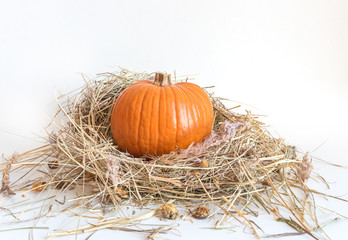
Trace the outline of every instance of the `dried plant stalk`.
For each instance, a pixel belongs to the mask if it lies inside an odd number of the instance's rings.
[[[2,187],[0,191],[0,193],[4,191],[8,191],[6,192],[10,195],[15,195],[15,193],[11,190],[9,185],[10,183],[10,172],[12,164],[16,162],[18,158],[18,154],[16,153],[14,154],[13,154],[7,162],[5,167],[2,171],[3,175],[2,180]],[[4,156],[3,158],[5,159]]]

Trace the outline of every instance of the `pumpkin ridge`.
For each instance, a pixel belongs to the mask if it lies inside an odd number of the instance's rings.
[[[177,122],[176,103],[175,96],[171,88],[170,87],[166,87],[164,88],[165,96],[165,106],[166,110],[164,114],[165,124],[164,134],[162,138],[164,143],[166,144],[164,148],[166,153],[168,153],[172,151],[176,148],[176,138]]]
[[[193,84],[190,84],[191,88],[192,88],[196,89],[201,96],[202,96],[205,101],[206,104],[210,106],[211,106],[211,110],[213,108],[212,103],[211,103],[209,94],[203,89],[197,85]],[[198,90],[199,88],[199,92]]]
[[[195,91],[190,87],[195,85],[191,84],[189,84],[186,90],[191,92],[194,97],[195,95],[195,101],[196,105],[194,106],[201,106],[201,107],[203,114],[203,118],[205,120],[200,123],[201,125],[200,130],[201,128],[201,137],[204,138],[208,135],[206,134],[207,130],[210,134],[212,125],[208,125],[209,121],[210,121],[206,113],[210,111],[208,111],[206,105],[207,103],[207,99],[210,101],[208,97],[208,96],[202,94],[204,90],[203,91],[200,87],[199,90],[201,91]],[[198,96],[197,94],[194,94],[198,92]]]
[[[188,100],[189,100],[190,104],[187,104],[188,113],[191,117],[190,120],[194,119],[198,120],[197,112],[196,108],[197,104],[197,100],[195,99],[194,98],[195,95],[193,93],[190,89],[179,85],[181,89],[185,92],[186,95]],[[196,143],[197,145],[198,141],[196,141],[197,132],[196,131],[200,130],[201,127],[199,122],[195,121],[193,121],[194,126],[193,127],[192,137],[195,145]],[[200,131],[199,134],[197,135],[200,135]],[[192,129],[191,127],[190,129]]]
[[[158,113],[157,111],[158,121],[157,133],[158,135],[157,139],[156,143],[157,142],[155,147],[155,151],[156,153],[158,152],[158,148],[161,135],[160,137],[160,120],[161,122],[160,115],[160,108],[161,94],[163,89],[164,88],[160,87],[159,92],[158,105],[157,103],[158,107]]]
[[[166,116],[167,112],[167,105],[166,98],[167,100],[166,89],[168,88],[161,88],[163,92],[162,95],[162,99],[160,98],[161,103],[162,101],[163,108],[160,109],[159,118],[163,125],[162,127],[162,135],[160,131],[159,132],[161,143],[161,145],[159,141],[159,145],[162,146],[160,150],[161,152],[159,153],[163,153],[166,152],[167,144],[164,143],[166,143],[164,134],[163,133],[167,131],[167,120]]]
[[[129,96],[125,102],[124,101],[125,106],[125,110],[122,116],[124,122],[125,120],[126,124],[128,122],[132,119],[132,104],[133,104],[135,100],[134,97],[136,97],[136,96],[141,89],[138,85],[136,88],[135,86],[133,91],[128,93]],[[134,146],[131,144],[130,144],[132,141],[129,136],[133,135],[132,134],[132,129],[128,126],[123,130],[125,131],[125,135],[128,136],[123,140],[125,141],[127,146],[129,146],[127,150],[129,152],[134,152]]]
[[[202,106],[196,98],[195,100],[195,104],[192,105],[194,110],[194,112],[195,116],[194,114],[195,119],[200,119],[201,117],[201,111],[199,111],[200,106]],[[187,92],[188,90],[194,97],[194,93],[191,88],[186,88]],[[204,135],[203,132],[205,131],[200,130],[201,134]],[[196,125],[198,124],[197,122]]]
[[[121,100],[127,95],[128,91],[132,90],[130,89],[126,89],[118,96],[120,97],[116,98],[116,102],[113,108],[113,110],[117,108],[120,104]]]
[[[192,120],[190,112],[189,105],[192,104],[189,97],[186,92],[185,89],[186,88],[179,85],[176,86],[180,89],[180,90],[185,100],[184,101],[185,110],[187,118],[188,126],[187,138],[189,139],[193,139],[193,135],[192,128],[190,124],[191,124]],[[189,103],[191,104],[188,104]]]
[[[204,95],[205,102],[204,107],[206,112],[210,112],[212,113],[208,115],[210,116],[211,114],[212,118],[212,119],[208,120],[211,122],[208,122],[211,129],[214,122],[214,112],[212,104],[210,100],[210,97],[208,93],[203,89],[196,85],[192,85],[196,87],[194,88],[199,88],[201,91],[201,95]],[[209,131],[204,135],[208,136],[210,133],[210,131]],[[211,107],[208,107],[209,106]]]
[[[151,101],[149,104],[150,109],[149,111],[150,113],[149,124],[147,128],[148,132],[147,133],[148,145],[146,154],[152,154],[151,148],[152,148],[154,142],[156,142],[156,135],[152,128],[153,128],[154,124],[154,111],[155,109],[154,104],[156,96],[156,88],[153,84],[151,87],[151,91],[152,95],[150,99],[149,97],[149,101]]]
[[[190,83],[186,84],[185,83],[185,87],[192,92],[196,93],[195,95],[194,96],[199,99],[194,99],[194,100],[197,104],[197,106],[200,106],[202,114],[201,113],[200,119],[202,119],[201,124],[202,124],[201,128],[206,128],[207,124],[207,118],[205,112],[206,112],[206,108],[204,106],[205,103],[204,98],[198,91],[194,91],[192,90],[191,85]],[[205,136],[205,131],[202,131],[203,134],[201,135]]]
[[[177,145],[179,149],[181,149],[186,148],[189,141],[190,134],[189,123],[189,117],[187,113],[186,99],[184,93],[179,86],[175,86],[175,91],[177,98],[178,102],[176,108],[177,106],[177,111],[179,115],[178,118],[179,119],[178,126]]]
[[[142,111],[144,107],[144,101],[145,97],[147,94],[152,85],[150,84],[146,90],[144,90],[144,95],[142,97],[141,103],[141,107],[139,112],[139,116],[138,131],[137,143],[139,151],[142,152],[142,146],[140,144],[140,135],[141,121]]]
[[[136,87],[137,91],[132,92],[131,98],[132,100],[129,106],[128,114],[124,116],[127,117],[127,122],[134,121],[134,119],[136,119],[135,112],[137,108],[136,107],[132,107],[132,103],[133,104],[137,105],[138,100],[139,102],[140,95],[144,89],[147,85],[140,85]],[[132,144],[133,140],[133,138],[136,143],[138,141],[137,136],[136,128],[134,127],[132,127],[131,134],[128,133],[128,137],[130,134],[132,137],[132,139],[127,138],[129,146],[133,149],[132,152],[140,153],[139,145],[138,147],[137,144]],[[135,123],[133,126],[135,126],[140,125]],[[131,139],[131,143],[130,141]]]
[[[127,109],[127,105],[126,104],[122,104],[122,105],[118,107],[122,108],[118,110],[118,113],[115,118],[119,120],[119,123],[115,126],[117,130],[119,127],[120,126],[124,126],[123,122],[125,121],[124,117],[122,117]],[[127,151],[127,149],[124,149],[125,143],[125,139],[127,138],[125,135],[125,131],[120,131],[121,134],[120,135],[117,142],[117,139],[116,142],[118,146],[125,151]],[[127,103],[131,94],[132,93],[138,89],[136,88],[130,88],[125,94],[122,100],[125,103]]]
[[[177,98],[175,92],[174,94],[173,86],[175,85],[170,85],[169,87],[173,94],[174,98],[175,113],[176,121],[176,126],[175,133],[176,131],[175,143],[174,141],[175,145],[175,150],[179,147],[177,146],[178,132],[178,119],[177,104]]]
[[[147,102],[146,106],[145,104],[145,109],[148,110],[144,113],[151,113],[149,115],[145,115],[145,117],[147,116],[151,116],[145,121],[146,124],[144,128],[145,130],[144,136],[144,140],[146,140],[145,144],[145,148],[143,152],[146,154],[151,154],[151,149],[154,134],[151,133],[151,129],[153,122],[153,104],[155,96],[155,90],[156,90],[154,85],[151,85],[150,89],[149,87],[149,92],[144,96],[147,97],[148,95]],[[142,119],[146,119],[144,118],[142,118]],[[144,108],[143,111],[144,112]]]
[[[157,148],[156,144],[158,144],[159,133],[158,131],[159,125],[158,110],[156,112],[156,106],[158,109],[159,105],[157,100],[156,102],[156,98],[158,97],[158,91],[161,89],[156,86],[152,85],[153,97],[152,95],[151,104],[151,113],[149,132],[149,146],[154,146],[149,148],[151,148],[149,153],[155,155],[157,152]],[[157,120],[157,125],[156,123]]]
[[[208,112],[212,112],[213,115],[213,108],[208,95],[202,88],[195,84],[189,83],[185,86],[193,92],[198,93],[198,96],[200,96],[200,100],[198,101],[202,107],[202,111],[206,113]],[[204,120],[204,126],[209,128],[212,126],[213,122],[214,121],[206,118],[207,114],[203,114]],[[206,133],[203,135],[207,136],[210,135]],[[208,109],[207,105],[207,103],[210,107]],[[204,131],[207,132],[208,129]],[[208,133],[210,132],[209,130]]]

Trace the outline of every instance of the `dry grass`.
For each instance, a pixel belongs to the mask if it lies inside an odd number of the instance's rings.
[[[248,225],[258,239],[257,226],[246,217],[251,208],[259,208],[275,216],[278,221],[282,221],[295,228],[301,234],[306,233],[315,238],[313,230],[321,230],[316,217],[312,191],[304,183],[310,176],[312,165],[308,155],[298,155],[294,147],[285,144],[283,140],[272,137],[259,119],[250,113],[238,114],[226,108],[218,97],[211,96],[215,114],[214,130],[209,138],[198,144],[189,148],[158,157],[148,156],[147,159],[135,158],[119,150],[112,140],[109,122],[113,104],[121,92],[129,85],[139,80],[151,78],[153,74],[143,73],[134,73],[123,69],[117,73],[105,73],[90,81],[86,81],[86,85],[80,92],[58,99],[60,109],[48,129],[55,129],[50,130],[44,146],[15,156],[17,163],[15,171],[25,168],[30,168],[24,176],[15,182],[17,189],[29,188],[36,185],[36,192],[49,188],[60,189],[60,193],[72,188],[81,188],[83,197],[75,206],[87,206],[96,200],[104,204],[112,205],[115,209],[124,202],[142,205],[150,203],[164,203],[175,200],[177,205],[188,205],[195,208],[203,204],[214,203],[223,213],[221,219],[214,225],[217,227],[226,220],[233,218],[239,222]],[[132,222],[125,219],[112,222],[101,221],[98,225],[86,226],[82,229],[53,234],[52,237],[113,227]],[[26,178],[29,172],[42,171],[42,178]],[[288,219],[281,216],[279,209],[287,209],[292,217]],[[143,218],[154,216],[156,211],[152,211]],[[3,189],[12,192],[7,182]],[[9,164],[4,169],[9,172]]]

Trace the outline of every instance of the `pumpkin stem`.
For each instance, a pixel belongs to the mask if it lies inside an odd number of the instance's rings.
[[[162,86],[171,85],[171,76],[172,75],[163,73],[157,72],[156,73],[154,83],[155,85]]]

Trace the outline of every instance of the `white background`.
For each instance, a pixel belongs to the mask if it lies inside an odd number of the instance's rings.
[[[65,93],[83,85],[80,72],[93,77],[98,73],[116,71],[118,66],[137,71],[176,71],[178,75],[200,73],[195,82],[202,86],[216,85],[215,91],[217,95],[250,105],[255,112],[267,115],[263,120],[278,134],[304,151],[310,151],[313,155],[331,162],[347,165],[348,129],[348,1],[310,1],[306,0],[276,1],[192,1],[139,1],[62,1],[18,1],[0,1],[0,153],[10,154],[16,151],[20,152],[40,145],[42,130],[56,110],[55,97],[59,92]],[[342,195],[348,192],[346,186],[348,170],[332,168],[318,164],[314,168],[332,184],[332,190],[321,189],[332,195]],[[181,239],[201,238],[208,239],[217,235],[216,231],[194,231],[183,227]],[[342,239],[347,227],[347,220],[326,228],[332,239]],[[347,204],[330,200],[323,203],[348,215]],[[0,232],[0,239],[10,239],[20,232]],[[226,232],[218,232],[221,239],[237,236]],[[130,234],[105,232],[114,236],[133,236]],[[239,238],[250,238],[249,234],[241,234]]]

